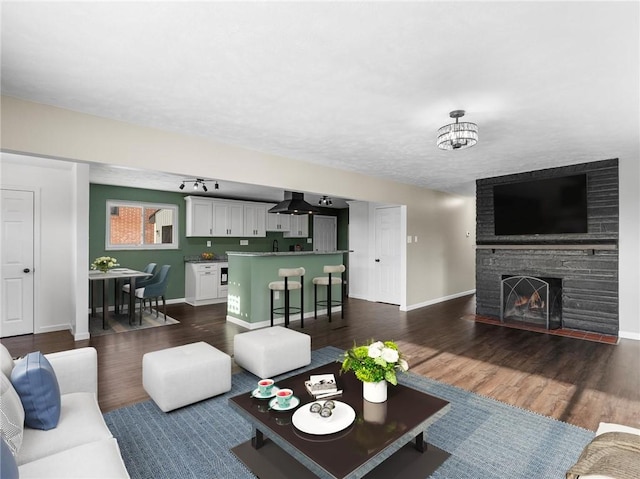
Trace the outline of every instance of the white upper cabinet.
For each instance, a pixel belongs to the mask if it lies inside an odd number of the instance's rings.
[[[290,227],[289,231],[284,233],[283,237],[291,238],[296,237],[308,237],[309,228],[308,223],[309,214],[303,215],[289,215],[290,219]]]
[[[219,237],[230,236],[240,237],[244,235],[244,204],[241,202],[213,200],[213,236]]]
[[[268,231],[285,232],[290,230],[291,219],[291,215],[287,214],[271,213],[267,213],[267,223],[266,230]],[[268,209],[269,208],[276,205],[267,205]]]
[[[194,197],[185,197],[186,205],[186,237],[204,237],[213,236],[213,203],[210,199]]]
[[[185,197],[187,213],[186,218],[186,237],[266,237],[267,210],[271,206],[264,203],[259,203],[228,200],[221,200],[212,198],[190,196]]]
[[[244,237],[266,237],[266,227],[267,205],[258,203],[244,203]]]

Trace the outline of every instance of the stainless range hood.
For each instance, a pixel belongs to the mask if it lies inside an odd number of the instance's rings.
[[[267,211],[270,213],[276,213],[300,215],[306,214],[317,213],[320,211],[318,207],[313,206],[305,201],[302,193],[286,191],[284,193],[284,200]]]

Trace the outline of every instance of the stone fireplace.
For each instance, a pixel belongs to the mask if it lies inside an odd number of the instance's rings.
[[[548,329],[556,329],[562,327],[562,280],[558,278],[541,278],[523,275],[512,276],[503,274],[501,284],[501,322],[507,322],[524,323],[544,327]]]
[[[476,184],[476,314],[510,322],[518,321],[549,328],[563,328],[617,336],[619,327],[618,280],[618,247],[619,199],[618,160],[613,159],[479,180]],[[586,173],[587,185],[587,233],[553,234],[495,235],[493,188],[497,185],[535,179],[565,176]],[[512,281],[516,282],[518,288],[529,288],[529,292],[512,291]],[[537,278],[543,283],[530,282],[523,278]],[[508,280],[519,276],[521,280]],[[543,293],[548,295],[544,300]]]

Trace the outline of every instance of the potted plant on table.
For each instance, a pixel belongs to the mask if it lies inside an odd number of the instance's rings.
[[[358,379],[363,382],[363,398],[371,402],[384,402],[387,398],[387,382],[397,385],[397,371],[403,372],[409,369],[408,363],[403,357],[396,343],[392,341],[372,341],[368,344],[359,346],[355,345],[344,353],[341,369],[341,372],[353,371]]]
[[[110,269],[119,265],[116,258],[106,256],[102,256],[95,259],[91,265],[91,270],[98,270],[106,274]]]

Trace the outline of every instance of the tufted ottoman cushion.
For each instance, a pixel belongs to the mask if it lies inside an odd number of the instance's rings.
[[[229,391],[231,387],[231,357],[203,341],[177,347],[146,353],[143,357],[143,387],[162,411],[166,412]]]
[[[308,365],[311,361],[311,339],[309,335],[278,326],[274,326],[234,335],[234,359],[237,365],[261,378],[267,378]]]

